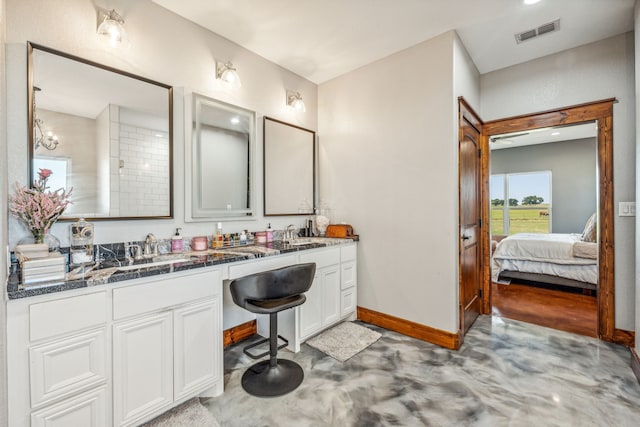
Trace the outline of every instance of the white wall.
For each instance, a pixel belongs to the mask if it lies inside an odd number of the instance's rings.
[[[95,243],[142,239],[151,231],[159,238],[169,237],[177,227],[181,227],[185,236],[206,234],[215,232],[215,222],[184,224],[184,115],[183,95],[192,90],[257,112],[256,159],[262,158],[262,116],[266,115],[310,129],[317,129],[317,86],[310,82],[146,0],[131,1],[121,0],[108,1],[68,0],[64,2],[54,2],[42,0],[7,0],[7,39],[8,45],[7,78],[10,83],[6,101],[13,107],[8,111],[9,180],[26,183],[27,146],[26,87],[26,40],[69,53],[174,86],[174,220],[152,221],[105,221],[97,223],[95,229]],[[105,45],[96,34],[97,11],[95,5],[108,9],[114,8],[123,14],[131,46],[121,49],[112,49]],[[242,87],[237,91],[226,90],[214,79],[215,59],[231,60],[237,68],[242,80]],[[275,228],[283,228],[293,222],[302,226],[303,218],[286,217],[266,220],[260,216],[253,222],[225,222],[225,231],[234,232],[244,229],[263,230],[270,221]],[[285,88],[299,90],[308,106],[306,113],[294,113],[285,106]],[[28,232],[12,218],[10,223],[10,241],[12,245]],[[51,232],[59,237],[63,245],[68,244],[68,223],[57,223]],[[262,171],[260,165],[256,175],[257,206],[262,207]]]
[[[588,219],[597,209],[597,191],[598,187],[596,138],[573,140],[500,149],[491,151],[491,175],[498,174],[550,171],[552,175],[551,180],[552,189],[551,194],[552,211],[551,216],[551,228],[553,233],[582,233]]]
[[[7,266],[5,249],[8,243],[7,216],[8,209],[7,204],[7,173],[0,173],[0,276],[3,280],[1,281],[3,288],[0,292],[0,425],[7,425],[7,397],[6,352],[6,310],[6,276]],[[7,167],[6,120],[7,105],[6,102],[6,82],[4,78],[0,78],[0,171],[6,171]],[[0,0],[0,76],[5,76],[5,25],[6,19],[5,0]]]
[[[634,74],[634,33],[628,33],[486,74],[481,76],[481,115],[484,120],[489,120],[546,110],[614,97],[619,101],[614,106],[614,189],[615,207],[621,201],[635,201],[635,123]],[[615,232],[615,328],[634,331],[635,321],[635,275],[634,271],[635,255],[635,226],[633,217],[616,217],[614,222]]]
[[[359,244],[359,287],[357,305],[454,333],[458,327],[457,292],[458,218],[457,124],[454,113],[457,109],[454,88],[454,49],[455,33],[449,32],[322,84],[319,89],[320,196],[332,209],[333,221],[351,223],[362,238]]]

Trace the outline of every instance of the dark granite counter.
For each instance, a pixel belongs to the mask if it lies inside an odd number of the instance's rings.
[[[19,281],[19,270],[10,276],[7,289],[9,300],[17,299],[81,288],[85,288],[130,280],[230,263],[266,257],[342,244],[351,243],[351,239],[315,238],[301,238],[293,244],[289,244],[282,241],[275,241],[271,243],[215,249],[210,249],[200,252],[186,252],[176,260],[167,259],[161,262],[155,262],[150,259],[132,265],[119,261],[104,262],[85,272],[67,273],[67,279],[63,281],[44,282],[36,284],[25,285]]]

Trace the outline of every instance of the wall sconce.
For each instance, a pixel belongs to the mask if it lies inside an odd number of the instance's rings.
[[[109,44],[113,47],[115,47],[124,40],[126,40],[127,35],[123,25],[125,21],[120,14],[119,14],[114,10],[109,11],[101,11],[104,17],[97,29],[97,34],[104,36],[109,39]]]
[[[34,151],[40,147],[44,147],[48,150],[52,151],[56,149],[59,143],[58,137],[51,131],[47,131],[46,136],[42,128],[44,127],[44,123],[42,119],[38,118],[36,112],[36,92],[42,90],[38,87],[34,86],[33,89],[33,112],[34,122],[33,126],[34,136],[34,143],[35,141]]]
[[[233,89],[237,89],[241,87],[241,81],[236,69],[230,61],[225,62],[217,61],[216,64],[216,78],[221,80]]]
[[[302,97],[299,92],[295,91],[286,91],[286,104],[292,109],[297,112],[306,112],[306,108]]]

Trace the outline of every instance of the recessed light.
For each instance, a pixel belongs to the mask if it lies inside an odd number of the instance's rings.
[[[539,2],[541,0],[523,0],[523,3],[526,5],[531,5]]]
[[[549,135],[554,136],[560,135],[560,132],[556,132],[558,131],[554,132]]]
[[[231,123],[234,124],[238,124],[240,122],[239,118],[235,117],[234,117],[230,119]]]

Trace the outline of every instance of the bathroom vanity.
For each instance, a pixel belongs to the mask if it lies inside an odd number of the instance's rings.
[[[357,244],[349,240],[320,243],[283,247],[275,254],[260,257],[236,255],[192,257],[192,261],[133,269],[128,268],[101,283],[91,282],[92,286],[69,283],[46,289],[9,293],[7,316],[9,426],[77,425],[88,426],[125,426],[138,425],[195,396],[217,396],[223,392],[223,351],[222,336],[225,311],[243,310],[234,306],[228,295],[228,280],[254,273],[303,262],[317,262],[317,273],[304,305],[280,313],[280,334],[289,339],[289,349],[297,352],[305,340],[343,319],[355,318],[357,286],[356,267]],[[266,319],[258,317],[258,333],[268,336]]]

